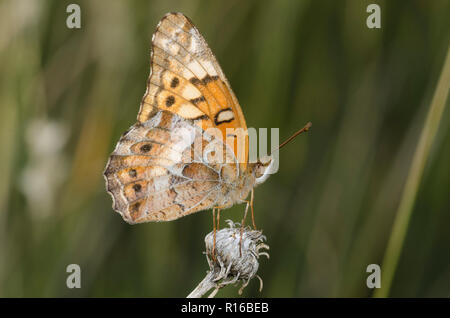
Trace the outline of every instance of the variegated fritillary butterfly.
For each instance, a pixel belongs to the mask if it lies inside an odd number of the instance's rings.
[[[198,211],[214,208],[221,209],[230,207],[236,203],[251,203],[246,199],[255,186],[268,178],[272,161],[271,156],[253,163],[248,163],[248,141],[241,145],[246,149],[237,149],[237,144],[233,138],[225,138],[227,128],[237,128],[248,129],[240,106],[222,70],[201,34],[189,19],[181,13],[168,13],[159,23],[152,39],[151,71],[136,123],[121,137],[107,164],[104,174],[107,190],[113,198],[113,209],[121,214],[125,221],[132,224],[153,221],[170,221]],[[216,160],[207,154],[229,150],[226,162]],[[196,156],[195,145],[200,145],[202,151],[209,147],[210,151],[205,155]],[[214,135],[206,133],[207,128],[217,128],[222,134]],[[240,152],[242,158],[237,158]]]

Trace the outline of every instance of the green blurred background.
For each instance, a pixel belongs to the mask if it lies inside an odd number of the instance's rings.
[[[282,140],[309,121],[313,123],[312,130],[283,149],[280,155],[280,170],[255,191],[256,225],[262,228],[270,246],[270,261],[262,257],[259,272],[264,281],[264,290],[259,294],[257,280],[250,282],[243,296],[284,297],[367,297],[373,294],[366,286],[367,264],[381,264],[412,159],[443,64],[450,38],[450,1],[259,1],[228,0],[224,1],[0,1],[0,297],[138,296],[151,297],[185,297],[205,275],[204,237],[212,228],[211,211],[204,211],[172,222],[128,225],[111,208],[111,197],[106,193],[102,173],[108,157],[122,133],[134,123],[149,72],[150,39],[160,18],[169,11],[181,11],[193,20],[217,57],[241,104],[249,127],[279,127]],[[389,295],[396,297],[450,297],[450,113],[447,109],[444,114],[421,181],[405,241]],[[368,29],[366,8],[371,2],[381,5],[382,29]],[[67,289],[66,265],[79,264],[82,270],[81,289]],[[68,29],[66,7],[73,2],[81,6],[81,29]],[[240,220],[245,206],[240,205],[222,212],[222,219]],[[237,296],[237,288],[227,286],[217,296]]]

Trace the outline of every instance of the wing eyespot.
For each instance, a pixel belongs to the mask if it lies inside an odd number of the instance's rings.
[[[215,124],[218,125],[225,123],[227,123],[232,121],[235,119],[233,110],[231,109],[233,108],[226,108],[221,110],[215,115],[214,120]]]
[[[142,145],[139,149],[140,149],[141,152],[145,153],[149,152],[152,148],[152,145],[147,143],[147,144]]]

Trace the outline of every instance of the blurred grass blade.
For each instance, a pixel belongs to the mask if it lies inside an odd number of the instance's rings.
[[[392,230],[383,261],[382,268],[382,281],[381,288],[374,291],[374,297],[388,297],[392,282],[402,249],[418,189],[423,173],[426,162],[430,154],[431,147],[435,138],[442,116],[446,103],[450,87],[450,48],[449,46],[443,68],[437,86],[417,147],[415,151],[412,163],[405,185]]]

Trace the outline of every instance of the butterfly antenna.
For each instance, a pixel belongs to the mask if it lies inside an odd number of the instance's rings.
[[[301,133],[306,132],[311,128],[312,124],[311,122],[308,122],[305,126],[296,132],[290,137],[281,144],[278,148],[278,150],[280,149],[295,138],[296,137],[301,134]]]

